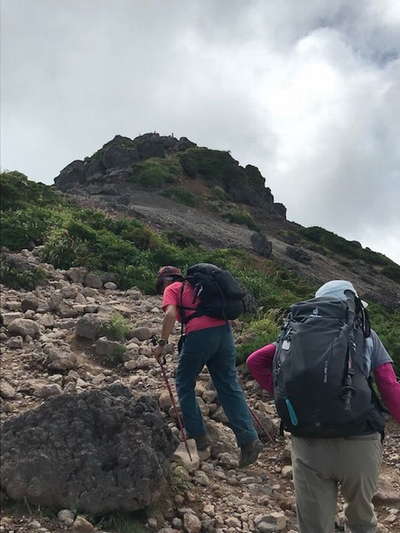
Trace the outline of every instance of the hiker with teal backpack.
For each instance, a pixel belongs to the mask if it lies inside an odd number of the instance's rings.
[[[162,306],[165,314],[158,346],[153,350],[153,354],[159,361],[164,355],[165,349],[177,319],[181,324],[181,339],[179,347],[179,359],[176,376],[176,387],[184,424],[188,437],[195,439],[198,450],[204,450],[211,444],[204,423],[195,395],[196,380],[203,368],[207,366],[219,398],[241,451],[239,466],[243,467],[255,462],[262,448],[240,385],[236,373],[236,356],[230,320],[237,318],[245,309],[243,290],[229,272],[220,269],[214,265],[202,263],[189,268],[185,278],[177,267],[169,266],[161,267],[157,281],[157,291],[163,295]]]
[[[381,461],[385,419],[385,411],[373,388],[375,384],[386,407],[396,421],[400,423],[400,387],[393,368],[393,362],[376,333],[370,327],[365,302],[361,301],[351,282],[336,279],[323,285],[311,300],[292,305],[278,341],[259,349],[248,357],[247,364],[251,373],[261,386],[273,394],[283,429],[292,433],[292,463],[300,533],[332,533],[334,528],[338,488],[339,484],[345,501],[346,526],[351,533],[375,533],[377,522],[372,501],[376,490]]]

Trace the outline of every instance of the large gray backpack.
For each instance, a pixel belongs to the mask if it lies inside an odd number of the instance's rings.
[[[372,386],[364,360],[365,338],[370,335],[369,322],[359,300],[352,295],[346,301],[325,297],[316,298],[295,304],[291,307],[277,345],[277,350],[274,359],[274,392],[276,407],[282,421],[282,428],[298,436],[309,437],[339,437],[365,434],[384,430],[384,418]]]

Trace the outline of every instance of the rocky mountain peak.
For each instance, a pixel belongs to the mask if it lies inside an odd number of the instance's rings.
[[[275,203],[270,189],[265,186],[265,179],[257,167],[250,165],[243,167],[226,151],[214,150],[199,146],[185,137],[177,138],[172,135],[163,136],[156,132],[150,132],[132,139],[117,135],[91,156],[81,160],[74,161],[64,168],[55,179],[55,186],[62,191],[78,195],[90,195],[123,196],[124,202],[139,190],[148,189],[158,192],[178,187],[187,190],[192,188],[193,182],[200,183],[207,189],[221,188],[228,201],[263,208],[266,214],[283,218],[287,215],[284,204]]]

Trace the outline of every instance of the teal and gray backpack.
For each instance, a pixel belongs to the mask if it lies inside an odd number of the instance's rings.
[[[277,411],[282,421],[282,428],[297,436],[308,437],[341,437],[379,432],[383,433],[384,425],[384,417],[372,385],[364,358],[366,337],[370,335],[368,316],[359,299],[350,292],[346,301],[327,297],[315,298],[295,304],[290,309],[278,342],[274,362],[274,394]]]

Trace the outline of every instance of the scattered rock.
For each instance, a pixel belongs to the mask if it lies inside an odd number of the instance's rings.
[[[71,268],[65,272],[66,277],[70,280],[75,283],[83,284],[86,276],[87,274],[87,269],[83,267],[73,267]]]
[[[103,283],[101,277],[98,275],[91,272],[87,273],[84,280],[84,285],[85,283],[86,287],[97,289],[101,289],[103,287]]]
[[[194,514],[190,512],[186,512],[183,517],[183,522],[185,530],[188,533],[200,533],[201,531],[201,522],[198,517]]]
[[[68,509],[60,510],[57,516],[59,521],[64,524],[68,526],[72,525],[75,519],[75,515],[72,511]]]
[[[286,254],[291,258],[299,262],[307,264],[312,262],[312,258],[310,254],[302,248],[293,246],[287,246],[286,250]]]
[[[72,353],[70,349],[65,347],[63,348],[52,345],[45,345],[44,351],[47,355],[47,365],[49,369],[63,371],[73,369],[77,367],[77,359],[76,354]]]
[[[142,341],[149,340],[153,334],[153,332],[148,328],[144,327],[140,327],[140,328],[133,329],[129,334],[130,338],[136,338],[140,341]]]
[[[81,516],[77,516],[77,517],[73,523],[72,530],[75,533],[93,533],[97,530],[95,528],[85,517]]]
[[[19,312],[11,312],[9,313],[2,313],[1,316],[1,321],[4,326],[8,326],[16,319],[21,318],[24,316],[23,313]]]
[[[264,234],[256,232],[251,235],[251,243],[255,252],[259,255],[266,258],[270,258],[272,255],[272,242],[268,240]]]
[[[178,447],[175,451],[173,456],[173,460],[181,464],[186,468],[188,472],[193,472],[199,468],[200,462],[197,450],[196,443],[193,439],[188,439],[187,444],[189,449],[190,455],[186,449],[185,443],[181,442]]]
[[[41,398],[45,399],[62,394],[63,391],[60,385],[56,384],[47,384],[37,387],[36,391],[36,395]]]
[[[105,337],[101,337],[96,341],[95,348],[95,352],[97,356],[104,357],[112,357],[116,355],[121,353],[125,348],[122,344],[117,341],[110,340]]]
[[[108,290],[117,290],[118,288],[118,287],[116,283],[109,281],[111,282],[107,282],[104,284],[104,288]]]
[[[16,337],[11,337],[7,343],[7,346],[12,349],[19,349],[23,347],[23,338],[20,336],[14,336]]]
[[[14,387],[6,381],[2,379],[0,382],[0,396],[5,399],[14,399],[16,395],[16,391]]]
[[[25,312],[28,310],[32,310],[35,311],[38,309],[39,305],[39,301],[37,297],[33,294],[27,294],[22,301],[21,304],[22,311]]]
[[[91,314],[86,314],[78,319],[76,326],[76,336],[92,340],[96,340],[101,335],[101,331],[103,327],[104,319],[103,319],[97,315]]]

